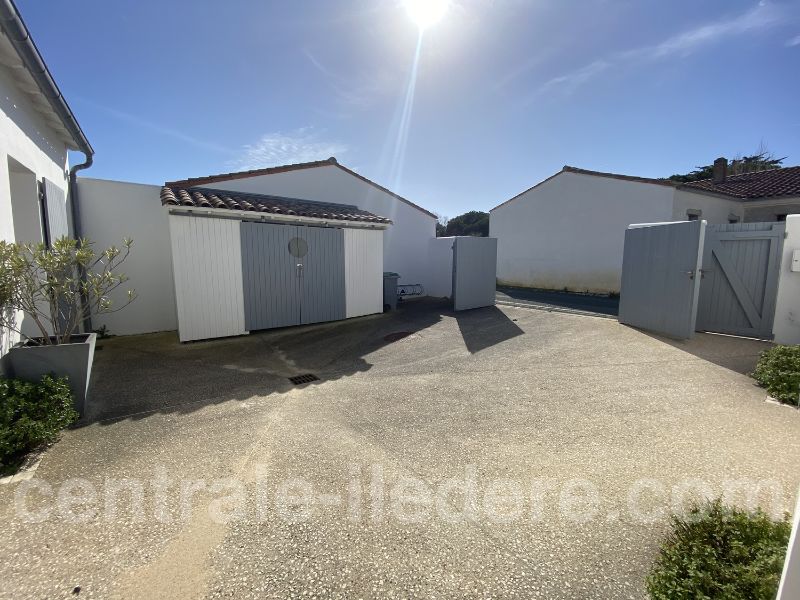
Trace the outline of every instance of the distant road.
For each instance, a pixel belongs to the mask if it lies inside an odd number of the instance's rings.
[[[496,296],[498,303],[506,303],[527,304],[535,308],[578,311],[613,317],[618,316],[619,297],[598,296],[556,291],[535,290],[524,288],[502,287],[498,286]]]

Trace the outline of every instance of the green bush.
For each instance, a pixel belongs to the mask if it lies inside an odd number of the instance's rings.
[[[783,346],[779,345],[763,352],[752,375],[761,386],[765,387],[770,395],[779,401],[797,405],[800,394],[800,346]]]
[[[719,499],[706,505],[693,507],[685,517],[672,516],[672,532],[661,548],[659,556],[647,580],[647,588],[653,600],[700,599],[752,600],[765,599],[773,600],[776,596],[792,526],[787,517],[782,521],[774,521],[761,510],[751,513],[724,505]]]
[[[39,384],[13,379],[0,379],[0,472],[4,473],[12,471],[17,467],[27,453],[56,440],[60,431],[76,421],[79,415],[73,408],[73,397],[66,378],[56,379],[46,375]]]

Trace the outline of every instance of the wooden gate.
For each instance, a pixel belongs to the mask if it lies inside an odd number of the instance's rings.
[[[250,331],[342,319],[346,318],[344,264],[344,236],[343,229],[247,222],[241,222],[241,243],[244,313],[246,329]]]
[[[619,311],[619,322],[678,339],[687,339],[692,337],[696,328],[698,293],[698,283],[697,272],[700,265],[706,227],[706,221],[643,224],[631,225],[625,233],[623,265]]]
[[[743,223],[707,226],[705,240],[697,320],[696,325],[697,330],[771,339],[773,326],[781,254],[785,223]]]

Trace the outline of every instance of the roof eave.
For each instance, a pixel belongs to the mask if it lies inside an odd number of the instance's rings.
[[[382,223],[366,221],[328,219],[295,215],[288,215],[255,211],[190,206],[165,204],[161,206],[170,214],[183,214],[195,216],[212,216],[240,220],[282,224],[317,225],[334,228],[345,228],[383,230],[387,229],[394,224],[390,221]]]
[[[88,156],[94,155],[94,151],[67,102],[60,91],[19,12],[12,0],[0,0],[0,27],[15,50],[21,62],[32,78],[49,105],[72,139],[74,145],[67,148],[81,151]]]

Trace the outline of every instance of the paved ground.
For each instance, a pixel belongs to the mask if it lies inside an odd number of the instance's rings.
[[[516,308],[485,308],[456,315],[437,304],[420,302],[394,314],[341,323],[182,346],[169,334],[106,340],[97,353],[92,414],[107,420],[70,431],[45,455],[31,483],[0,484],[0,597],[76,597],[112,598],[345,597],[457,597],[642,598],[644,577],[656,551],[672,486],[693,478],[719,494],[726,479],[771,479],[785,492],[784,507],[791,507],[800,476],[800,412],[765,402],[765,394],[744,375],[763,343],[701,334],[691,343],[667,342],[605,319]],[[285,378],[310,371],[321,378],[317,383],[295,388]],[[627,504],[631,485],[648,478],[636,495],[638,514]],[[412,334],[390,344],[383,337],[395,331]]]
[[[535,289],[508,287],[498,287],[497,294],[498,303],[517,305],[527,305],[548,310],[582,312],[615,317],[618,313],[619,305],[619,297],[613,297]]]

